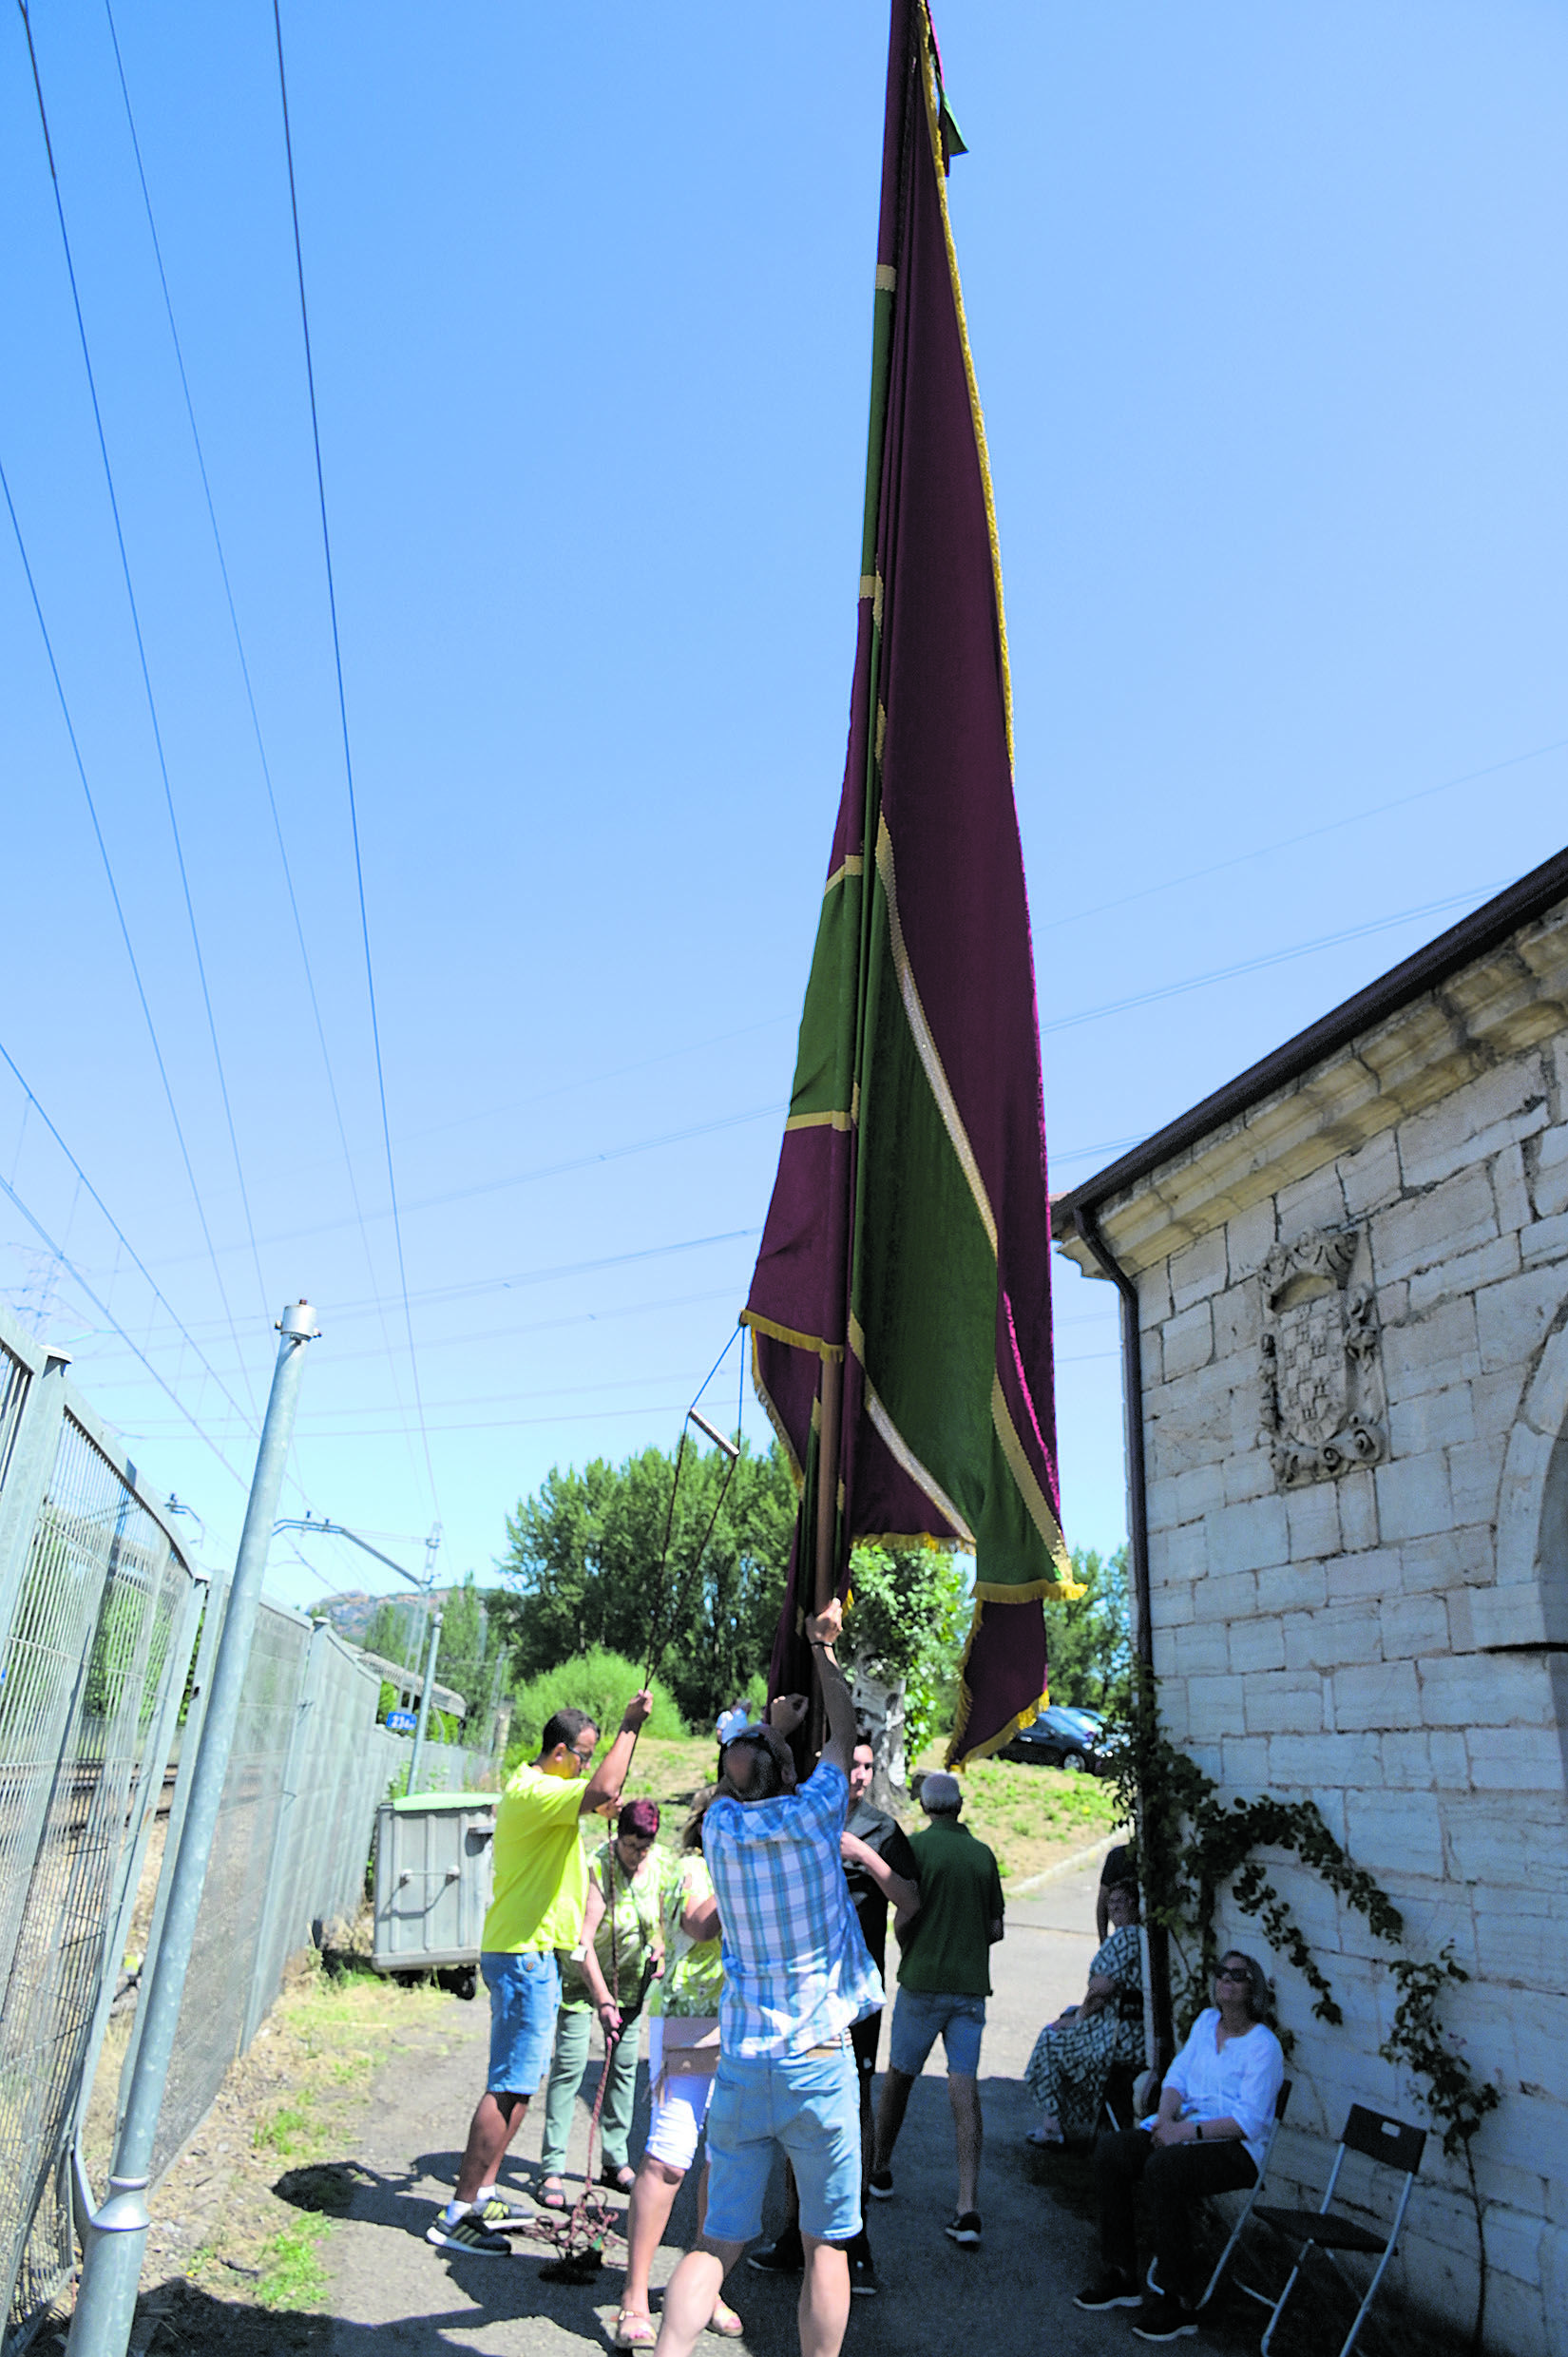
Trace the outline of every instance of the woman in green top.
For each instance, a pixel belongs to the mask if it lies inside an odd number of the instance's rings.
[[[545,2174],[540,2196],[548,2208],[564,2208],[565,2191],[562,2176],[576,2101],[587,2062],[591,2025],[596,2014],[604,2033],[606,2080],[601,2120],[602,2150],[602,2182],[627,2193],[635,2180],[626,2151],[634,2103],[640,2038],[639,2019],[648,1987],[663,1968],[662,1897],[671,1864],[655,1847],[660,1814],[652,1800],[627,1802],[619,1813],[615,1839],[604,1843],[590,1860],[587,1896],[579,1950],[561,1955],[562,2001],[547,2087],[541,2157]]]
[[[701,1849],[701,1822],[713,1790],[700,1795],[682,1836],[679,1872],[665,1885],[663,1926],[667,1968],[655,1989],[650,2021],[650,2076],[654,2110],[641,2166],[628,2206],[628,2270],[614,2340],[621,2348],[652,2348],[658,2336],[649,2310],[649,2271],[684,2175],[694,2159],[711,2095],[717,2056],[717,2014],[723,1979],[717,1904]],[[707,2328],[725,2337],[737,2337],[743,2329],[739,2317],[718,2298]],[[707,2171],[705,2159],[698,2194],[698,2233],[705,2214]]]

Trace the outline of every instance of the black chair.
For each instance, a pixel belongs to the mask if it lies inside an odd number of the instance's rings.
[[[1261,2357],[1267,2357],[1277,2323],[1310,2251],[1316,2248],[1328,2254],[1344,2252],[1376,2258],[1377,2264],[1338,2357],[1348,2357],[1397,2244],[1426,2140],[1425,2133],[1358,2105],[1351,2106],[1319,2211],[1258,2206],[1254,2213],[1300,2245],[1294,2265],[1272,2311],[1261,2344]],[[1348,2153],[1360,2155],[1376,2165],[1403,2173],[1404,2180],[1392,2224],[1385,2237],[1330,2210]]]
[[[1198,2310],[1206,2307],[1215,2292],[1263,2190],[1274,2144],[1291,2098],[1292,2083],[1288,2078],[1282,2081],[1275,2102],[1274,2116],[1267,2137],[1262,2162],[1252,2187],[1246,2193],[1227,2239],[1205,2288],[1195,2306]],[[1152,2260],[1145,2279],[1151,2291],[1159,2292],[1156,2266]],[[1253,2291],[1248,2285],[1237,2287],[1268,2306],[1267,2295]]]

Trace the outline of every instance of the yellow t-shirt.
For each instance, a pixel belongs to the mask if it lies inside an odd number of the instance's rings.
[[[554,1776],[529,1764],[516,1770],[504,1789],[496,1811],[493,1896],[482,1930],[482,1949],[513,1953],[573,1947],[578,1940],[587,1895],[587,1868],[579,1834],[583,1780]]]

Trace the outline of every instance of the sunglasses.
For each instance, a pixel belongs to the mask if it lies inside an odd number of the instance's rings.
[[[1252,1976],[1247,1970],[1225,1967],[1219,1967],[1214,1974],[1215,1983],[1226,1983],[1251,1986]]]

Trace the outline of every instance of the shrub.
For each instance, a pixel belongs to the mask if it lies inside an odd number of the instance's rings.
[[[642,1672],[626,1658],[597,1645],[549,1670],[539,1673],[516,1690],[513,1702],[512,1736],[505,1758],[505,1773],[538,1755],[543,1727],[555,1711],[567,1707],[583,1708],[594,1718],[606,1741],[618,1730],[625,1704],[642,1684]],[[687,1732],[671,1692],[660,1679],[654,1680],[654,1714],[643,1732],[654,1737],[679,1738]]]

